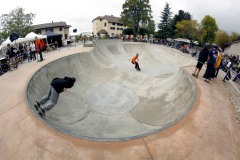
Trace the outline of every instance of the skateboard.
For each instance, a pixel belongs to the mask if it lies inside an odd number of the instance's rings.
[[[38,102],[37,101],[35,105],[34,103],[34,106],[36,110],[40,116],[45,116],[45,114],[41,107],[40,107]]]

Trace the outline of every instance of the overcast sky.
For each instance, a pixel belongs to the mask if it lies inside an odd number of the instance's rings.
[[[72,26],[70,30],[77,28],[83,31],[92,31],[92,20],[98,16],[113,15],[119,17],[122,11],[122,6],[126,0],[67,0],[63,1],[47,0],[36,1],[28,0],[21,1],[17,0],[6,0],[0,7],[0,15],[7,14],[12,10],[19,6],[25,9],[25,13],[33,13],[37,15],[33,21],[34,24],[49,23],[53,21],[55,22],[64,21],[68,24]],[[240,13],[240,0],[222,0],[224,1],[216,0],[170,0],[166,1],[160,0],[150,0],[150,4],[152,9],[152,14],[156,24],[160,23],[160,16],[167,1],[170,5],[171,10],[175,15],[179,10],[183,10],[188,12],[200,23],[203,18],[207,15],[212,16],[216,21],[220,29],[227,31],[228,33],[235,32],[240,33],[240,18],[238,17]]]

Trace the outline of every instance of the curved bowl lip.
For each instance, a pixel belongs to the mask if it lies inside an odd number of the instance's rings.
[[[31,111],[38,119],[49,127],[57,131],[66,135],[71,136],[77,138],[94,141],[112,142],[117,141],[125,141],[137,139],[154,134],[164,130],[167,128],[171,127],[171,126],[179,121],[185,116],[187,115],[192,108],[196,98],[196,87],[195,83],[190,75],[184,68],[180,67],[179,71],[180,70],[182,70],[186,75],[189,81],[192,85],[193,95],[191,99],[188,103],[186,107],[188,108],[183,114],[173,121],[167,124],[160,128],[153,131],[142,134],[137,135],[133,136],[117,138],[100,138],[96,137],[84,136],[76,134],[70,133],[64,130],[62,130],[56,127],[50,123],[45,121],[44,118],[45,117],[42,117],[38,114],[36,112],[31,106],[29,101],[28,100],[29,98],[28,91],[30,87],[30,84],[34,77],[35,76],[45,67],[49,65],[58,61],[58,60],[65,59],[69,57],[78,55],[83,54],[88,54],[92,52],[82,52],[80,53],[76,53],[59,58],[52,61],[46,64],[40,68],[34,73],[30,79],[27,84],[27,87],[25,95],[26,102]]]

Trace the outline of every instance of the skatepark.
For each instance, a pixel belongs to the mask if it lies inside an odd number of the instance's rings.
[[[240,159],[240,131],[234,113],[233,108],[221,79],[214,79],[214,83],[206,84],[201,76],[197,79],[190,76],[197,61],[193,58],[174,49],[164,46],[152,44],[123,42],[119,40],[100,40],[93,43],[95,47],[84,47],[80,46],[54,52],[45,56],[46,60],[40,63],[33,62],[22,65],[16,70],[0,77],[1,92],[0,101],[0,122],[1,127],[0,150],[3,159],[110,159],[135,159],[139,160],[154,159]],[[34,102],[47,93],[51,80],[56,77],[63,77],[65,76],[73,76],[77,79],[74,87],[61,94],[57,105],[43,117],[39,116],[33,106]],[[139,52],[139,63],[142,70],[137,72],[131,63],[131,58]]]

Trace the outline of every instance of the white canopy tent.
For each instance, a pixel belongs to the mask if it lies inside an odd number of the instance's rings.
[[[29,41],[34,41],[36,36],[37,37],[39,38],[37,39],[45,39],[48,37],[46,35],[42,35],[34,33],[35,32],[31,32],[29,33],[25,36],[25,40],[26,39]]]
[[[0,49],[3,49],[7,47],[7,44],[13,45],[16,44],[29,42],[34,41],[36,36],[39,38],[37,39],[45,39],[48,37],[45,35],[39,35],[33,32],[31,32],[27,34],[25,38],[19,38],[15,41],[11,42],[9,37],[4,41],[0,47]]]
[[[23,38],[19,38],[15,41],[11,42],[9,38],[9,37],[1,44],[0,48],[3,49],[1,48],[6,48],[8,44],[13,45],[15,44],[28,42],[27,39]]]
[[[173,39],[176,41],[188,43],[190,43],[190,40],[182,38],[176,38],[178,39]]]

